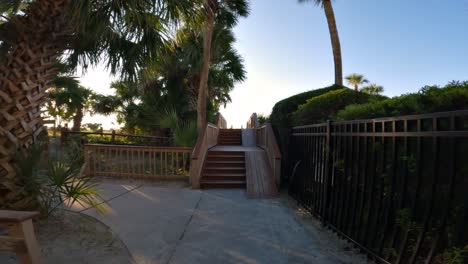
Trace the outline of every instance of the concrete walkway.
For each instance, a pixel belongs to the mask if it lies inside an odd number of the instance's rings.
[[[109,199],[110,212],[106,215],[101,215],[94,209],[86,209],[82,211],[100,220],[113,229],[120,237],[130,250],[136,263],[140,264],[149,263],[247,263],[251,264],[298,263],[366,263],[365,259],[345,250],[345,246],[333,240],[328,232],[302,221],[293,209],[285,203],[285,198],[266,200],[247,199],[244,190],[193,190],[178,183],[104,182],[100,184],[104,192],[105,199]]]

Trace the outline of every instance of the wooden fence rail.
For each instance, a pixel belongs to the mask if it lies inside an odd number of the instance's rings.
[[[86,175],[97,176],[120,177],[145,178],[152,179],[188,179],[190,168],[190,157],[192,150],[191,148],[175,147],[160,147],[138,146],[106,145],[108,144],[84,144],[84,151],[85,165],[84,172]]]
[[[118,145],[133,145],[156,146],[172,146],[172,138],[168,137],[164,137],[144,135],[137,135],[117,133],[113,130],[111,133],[97,132],[66,131],[61,131],[61,142],[63,143],[69,141],[71,135],[80,136],[85,143],[87,143],[92,140],[99,141],[97,142],[89,142],[92,143]],[[94,138],[90,138],[90,136],[94,136]]]

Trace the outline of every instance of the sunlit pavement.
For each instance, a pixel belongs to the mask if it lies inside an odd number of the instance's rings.
[[[362,257],[343,250],[326,240],[321,232],[304,226],[291,208],[284,203],[281,198],[269,200],[247,199],[244,190],[195,190],[175,184],[159,186],[153,183],[129,182],[102,182],[103,195],[108,201],[109,209],[107,215],[102,215],[94,209],[78,208],[74,209],[92,216],[107,224],[120,237],[130,250],[136,263],[140,264],[148,263],[278,263],[365,263]]]

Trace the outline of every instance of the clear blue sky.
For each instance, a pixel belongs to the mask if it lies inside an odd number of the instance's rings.
[[[345,75],[356,72],[363,74],[372,82],[384,86],[386,95],[393,96],[418,90],[425,85],[437,84],[443,85],[452,80],[468,80],[468,0],[336,0],[333,2],[342,46],[343,70]],[[238,127],[244,125],[252,112],[269,114],[274,104],[284,98],[305,91],[331,85],[334,79],[332,52],[326,19],[323,10],[312,3],[299,4],[297,0],[251,0],[251,13],[249,17],[241,20],[235,31],[238,40],[236,44],[238,50],[244,58],[248,77],[246,81],[237,85],[232,94],[233,102],[221,111],[231,126]],[[101,74],[90,73],[83,81],[93,87]]]

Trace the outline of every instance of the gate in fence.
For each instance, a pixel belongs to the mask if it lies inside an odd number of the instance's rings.
[[[317,217],[327,226],[355,244],[377,261],[383,263],[447,263],[455,258],[467,259],[468,249],[468,110],[450,112],[356,121],[336,122],[296,127],[291,130],[289,153],[287,163],[290,170],[290,195]]]

